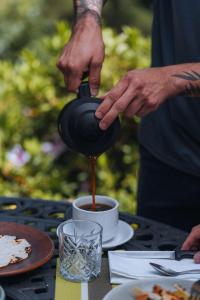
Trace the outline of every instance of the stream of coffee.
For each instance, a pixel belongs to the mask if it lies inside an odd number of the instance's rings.
[[[92,207],[91,207],[93,211],[96,211],[96,204],[95,200],[96,190],[96,168],[97,156],[91,156],[87,157],[89,158],[91,173],[91,184],[92,200]]]

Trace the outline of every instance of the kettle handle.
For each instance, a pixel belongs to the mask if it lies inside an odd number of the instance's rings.
[[[79,87],[78,92],[78,98],[87,97],[91,97],[91,95],[89,83],[88,81],[83,81]]]

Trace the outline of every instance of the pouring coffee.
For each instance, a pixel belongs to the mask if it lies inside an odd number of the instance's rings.
[[[99,155],[103,153],[111,147],[114,143],[119,133],[120,127],[120,123],[119,118],[115,119],[115,120],[107,130],[100,129],[99,124],[99,119],[95,116],[95,112],[99,105],[101,104],[102,100],[91,96],[90,89],[88,82],[86,81],[80,85],[78,93],[77,98],[66,104],[60,113],[58,120],[58,130],[60,135],[62,139],[69,149],[73,151],[81,153],[89,158],[91,167],[92,179],[91,178],[92,194],[92,210],[96,210],[95,200],[96,184],[95,167],[96,169],[96,160]]]

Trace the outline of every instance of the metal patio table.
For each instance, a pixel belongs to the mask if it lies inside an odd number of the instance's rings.
[[[56,234],[56,227],[63,221],[71,218],[71,211],[72,207],[70,202],[64,201],[50,201],[37,199],[21,198],[0,197],[0,220],[20,223],[35,227],[47,233],[54,242],[55,246],[55,252],[53,258],[47,263],[45,265],[34,271],[12,277],[0,278],[0,285],[2,285],[5,290],[7,296],[6,300],[54,300],[55,286],[56,262],[58,255],[58,240]],[[124,213],[120,213],[120,219],[130,224],[135,228],[137,228],[132,239],[117,249],[134,250],[172,250],[180,246],[187,236],[187,233],[167,225],[148,219]],[[104,252],[104,256],[106,257],[106,252]],[[108,282],[109,278],[106,279]]]

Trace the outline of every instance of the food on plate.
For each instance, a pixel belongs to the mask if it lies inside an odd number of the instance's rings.
[[[14,264],[19,262],[25,259],[30,255],[31,251],[31,246],[27,240],[25,239],[17,239],[16,236],[4,235],[0,235],[0,268],[4,267],[10,264]]]
[[[159,285],[154,285],[151,292],[148,292],[143,290],[139,288],[133,288],[133,295],[135,298],[135,300],[189,300],[189,293],[181,286],[177,284],[174,285],[175,289],[174,291],[168,290],[164,288],[163,288]]]

